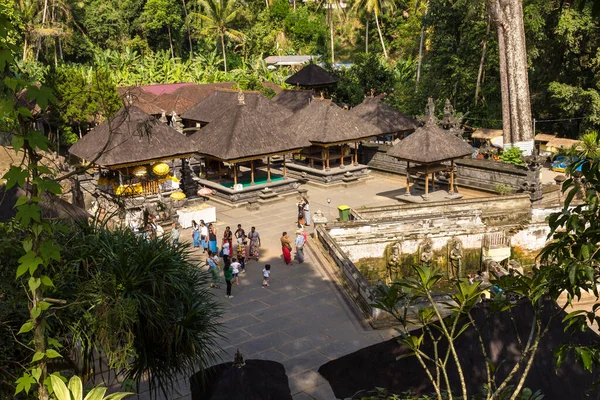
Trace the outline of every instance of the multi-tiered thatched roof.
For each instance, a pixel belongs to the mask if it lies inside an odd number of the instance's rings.
[[[305,138],[314,144],[325,145],[330,145],[354,142],[381,134],[381,132],[376,126],[365,121],[361,118],[341,108],[332,102],[323,100],[313,100],[309,105],[295,114],[283,123],[285,127],[285,132],[288,137],[300,137]]]
[[[138,164],[149,161],[170,158],[184,157],[194,152],[194,144],[192,140],[179,133],[175,130],[137,107],[133,106],[119,110],[115,116],[109,120],[103,122],[92,130],[69,149],[71,154],[87,161],[93,161],[97,165],[108,167],[113,167]]]
[[[464,157],[473,153],[474,149],[467,143],[457,136],[438,127],[433,121],[429,121],[423,126],[419,128],[412,134],[395,145],[388,150],[387,154],[399,159],[420,164],[431,164]]]
[[[295,113],[299,111],[310,104],[312,100],[313,96],[313,92],[310,90],[284,90],[270,100],[277,104],[286,108]]]
[[[186,112],[181,115],[182,119],[209,124],[224,114],[229,114],[229,109],[238,105],[238,92],[230,90],[216,90],[204,100],[197,104]],[[270,121],[280,121],[292,115],[292,112],[287,109],[272,102],[259,92],[244,92],[245,104],[248,109],[255,110],[259,113],[267,115]]]
[[[265,156],[290,152],[310,145],[310,143],[302,137],[285,137],[280,134],[280,120],[274,119],[272,115],[264,113],[251,105],[238,103],[224,112],[199,131],[189,137],[197,143],[197,152],[220,160],[237,162],[247,160],[260,158]],[[241,98],[240,103],[245,101]]]

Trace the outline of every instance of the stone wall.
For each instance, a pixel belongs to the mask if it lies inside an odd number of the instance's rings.
[[[541,200],[542,194],[540,168],[517,167],[513,165],[481,159],[464,159],[455,160],[456,167],[455,182],[458,187],[468,187],[495,192],[495,185],[502,184],[512,187],[516,193],[520,192],[529,193],[532,201]],[[361,147],[361,163],[368,165],[370,169],[406,175],[406,163],[386,154],[390,146],[385,144],[363,143]],[[439,182],[446,182],[446,179],[440,176]]]
[[[479,210],[482,222],[490,226],[496,226],[519,225],[530,219],[531,209],[530,197],[526,193],[507,196],[496,196],[485,198],[450,200],[438,202],[432,202],[417,204],[401,204],[389,206],[361,208],[352,210],[352,217],[358,222],[366,220],[374,220],[406,218],[413,216],[423,217],[429,215],[446,215],[450,216],[456,213],[461,213],[466,211]]]

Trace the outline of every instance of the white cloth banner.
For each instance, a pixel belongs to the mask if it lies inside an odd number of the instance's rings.
[[[179,216],[178,221],[182,228],[188,228],[192,226],[192,220],[194,220],[198,223],[203,219],[205,223],[216,222],[216,207],[209,207],[201,210],[194,210],[190,211],[182,210],[178,210],[177,213]]]

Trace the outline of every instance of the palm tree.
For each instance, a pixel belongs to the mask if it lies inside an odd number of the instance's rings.
[[[200,19],[208,24],[205,30],[215,32],[220,38],[224,63],[224,69],[227,73],[227,65],[225,43],[225,36],[233,40],[240,42],[245,39],[245,35],[241,32],[231,28],[228,26],[238,17],[237,0],[199,0],[203,10],[203,14],[196,14]]]
[[[387,52],[383,38],[381,28],[379,21],[379,17],[385,10],[389,10],[395,8],[395,3],[391,0],[359,0],[355,5],[355,9],[362,9],[366,11],[367,17],[372,14],[375,16],[375,20],[384,55],[386,59],[388,56]]]

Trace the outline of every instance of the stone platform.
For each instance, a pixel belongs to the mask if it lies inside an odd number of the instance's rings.
[[[329,186],[340,185],[347,187],[350,185],[362,183],[368,178],[369,170],[367,165],[359,164],[351,164],[343,166],[338,165],[327,169],[312,168],[306,165],[298,163],[287,163],[288,175],[299,180],[329,187]]]
[[[439,190],[429,193],[427,200],[424,196],[424,192],[418,191],[411,191],[412,194],[408,195],[405,193],[394,197],[399,201],[402,202],[419,204],[424,203],[444,201],[461,199],[463,195],[457,192],[451,193],[445,190]]]

